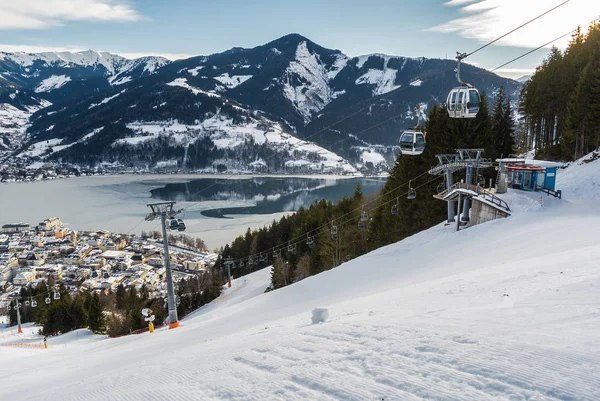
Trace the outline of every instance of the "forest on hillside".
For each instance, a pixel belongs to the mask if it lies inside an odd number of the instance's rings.
[[[556,48],[552,49],[549,55],[537,69],[532,77],[523,87],[520,100],[520,112],[523,117],[518,141],[524,148],[535,149],[537,159],[574,160],[583,156],[600,146],[600,22],[595,22],[590,26],[587,34],[582,34],[580,29],[574,34],[566,51],[562,52]]]
[[[513,152],[515,125],[510,99],[502,87],[497,93],[490,109],[487,98],[483,92],[481,109],[476,118],[467,120],[451,119],[443,106],[435,106],[430,111],[426,125],[420,128],[427,132],[427,147],[421,156],[399,156],[381,193],[369,198],[364,196],[359,185],[351,197],[342,199],[336,204],[323,200],[258,230],[248,231],[223,248],[217,264],[225,271],[224,262],[229,258],[233,259],[234,267],[232,274],[240,276],[273,263],[272,282],[273,288],[279,288],[334,267],[380,247],[396,242],[443,221],[447,204],[432,197],[440,187],[443,178],[427,174],[430,168],[438,164],[436,154],[451,153],[460,148],[483,148],[485,157],[494,159]],[[409,186],[417,191],[417,197],[413,201],[407,198]],[[495,178],[495,171],[482,172],[486,179]],[[464,172],[456,173],[455,179],[461,179]]]

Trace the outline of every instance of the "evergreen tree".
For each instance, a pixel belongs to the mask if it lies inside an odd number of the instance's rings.
[[[89,329],[93,332],[97,334],[103,334],[106,329],[106,321],[101,303],[100,298],[98,294],[94,294],[91,299],[88,311],[88,319]]]
[[[129,321],[131,330],[138,330],[143,328],[147,326],[147,324],[145,321],[144,317],[141,312],[141,308],[135,308],[130,311],[129,316]]]
[[[127,295],[126,290],[122,284],[117,285],[116,294],[116,308],[119,310],[123,310],[125,309],[127,305],[127,301],[126,297]]]
[[[598,89],[598,74],[600,59],[600,22],[595,21],[590,27],[587,34],[583,35],[579,29],[574,35],[566,51],[562,53],[554,47],[547,58],[522,89],[520,100],[520,112],[524,117],[524,131],[527,136],[526,143],[531,146],[535,143],[536,158],[567,159],[577,158],[600,146],[600,139],[598,139],[597,121],[600,117],[596,117],[597,109],[596,105],[600,104],[600,89]]]
[[[506,94],[504,88],[501,87],[495,99],[491,123],[491,130],[490,141],[486,144],[485,155],[493,160],[502,157],[506,157],[513,152],[515,125],[510,104],[510,100]]]
[[[132,310],[138,308],[139,300],[135,286],[131,286],[129,289],[127,297],[127,308],[128,310]]]

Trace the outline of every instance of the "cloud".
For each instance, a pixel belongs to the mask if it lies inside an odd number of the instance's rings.
[[[493,71],[498,75],[508,78],[514,79],[518,79],[524,76],[533,75],[535,71],[535,69],[528,69],[522,68],[524,69],[514,68],[504,68]]]
[[[0,30],[35,29],[42,29],[62,25],[68,21],[135,21],[143,18],[137,11],[126,4],[120,3],[115,0],[0,0]]]
[[[73,53],[87,50],[87,48],[78,46],[66,46],[60,47],[40,46],[24,45],[0,44],[0,52],[5,52],[12,53],[19,52],[32,53],[55,52],[73,52]],[[108,51],[106,52],[119,55],[128,59],[134,59],[147,56],[158,56],[166,58],[170,60],[184,59],[196,56],[192,54],[161,52],[130,52]]]
[[[457,6],[470,3],[477,1],[478,0],[450,0],[445,3],[444,4],[444,5],[449,6]]]
[[[428,31],[447,33],[456,33],[465,38],[478,40],[483,43],[493,40],[542,13],[563,2],[563,0],[544,1],[504,0],[451,0],[443,4],[447,6],[455,6],[460,8],[460,12],[465,15],[429,29]],[[497,45],[531,48],[539,46],[579,26],[585,31],[594,16],[600,15],[600,1],[592,0],[571,0],[571,1],[497,42]],[[568,36],[548,46],[555,45],[562,48],[566,47],[570,39]]]
[[[33,53],[52,52],[76,52],[86,50],[83,48],[71,46],[65,47],[50,47],[44,46],[24,45],[0,44],[0,51],[12,53],[17,52]]]

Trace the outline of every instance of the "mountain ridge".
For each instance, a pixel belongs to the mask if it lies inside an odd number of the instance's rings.
[[[150,125],[173,126],[173,122],[195,128],[186,134],[190,141],[208,141],[203,146],[218,148],[212,141],[216,135],[202,124],[220,115],[233,122],[225,128],[234,136],[251,119],[266,119],[267,125],[280,124],[284,133],[302,140],[307,139],[351,162],[357,168],[364,168],[369,160],[381,160],[385,169],[393,164],[397,151],[396,143],[402,129],[412,126],[416,120],[413,108],[424,103],[424,109],[436,102],[443,102],[448,91],[455,85],[454,61],[373,54],[350,57],[338,50],[324,48],[299,34],[290,34],[253,48],[232,48],[221,53],[172,61],[150,58],[141,58],[125,63],[123,57],[89,51],[76,57],[84,57],[81,76],[66,75],[63,63],[72,61],[74,55],[57,62],[55,53],[45,56],[51,62],[25,59],[24,63],[42,70],[46,64],[45,81],[38,76],[37,86],[18,92],[21,105],[28,97],[54,103],[30,117],[26,135],[21,143],[7,146],[25,162],[41,160],[80,163],[88,155],[96,154],[101,159],[137,164],[154,165],[158,162],[178,160],[176,164],[183,169],[210,166],[208,153],[203,153],[204,160],[191,160],[184,156],[185,149],[167,144],[168,152],[152,150],[150,155],[133,155],[143,151],[139,142],[122,140],[136,135],[128,126]],[[463,69],[463,78],[492,95],[503,84],[513,97],[517,97],[520,84],[467,64]],[[52,139],[58,146],[59,152],[32,157],[29,147]],[[98,127],[113,127],[101,130],[94,138],[103,150],[102,156],[81,140]],[[0,84],[0,101],[16,103],[17,92],[6,93]],[[165,138],[178,138],[181,132],[164,129]],[[256,161],[257,155],[247,153],[244,160],[248,165]],[[138,146],[130,147],[124,160],[121,145],[134,143]],[[103,63],[117,66],[110,69],[97,61],[103,56]],[[288,162],[294,162],[293,153],[287,153]],[[379,154],[365,156],[366,151]]]

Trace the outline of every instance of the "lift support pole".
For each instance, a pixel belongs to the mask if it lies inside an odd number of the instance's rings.
[[[161,202],[163,203],[148,204],[152,211],[145,217],[146,221],[151,221],[160,218],[162,226],[164,254],[164,262],[166,273],[167,289],[168,311],[169,328],[172,329],[180,326],[178,319],[177,309],[175,303],[174,287],[170,262],[170,258],[168,246],[168,240],[166,226],[167,218],[171,219],[182,211],[174,211],[173,208],[175,202]]]

